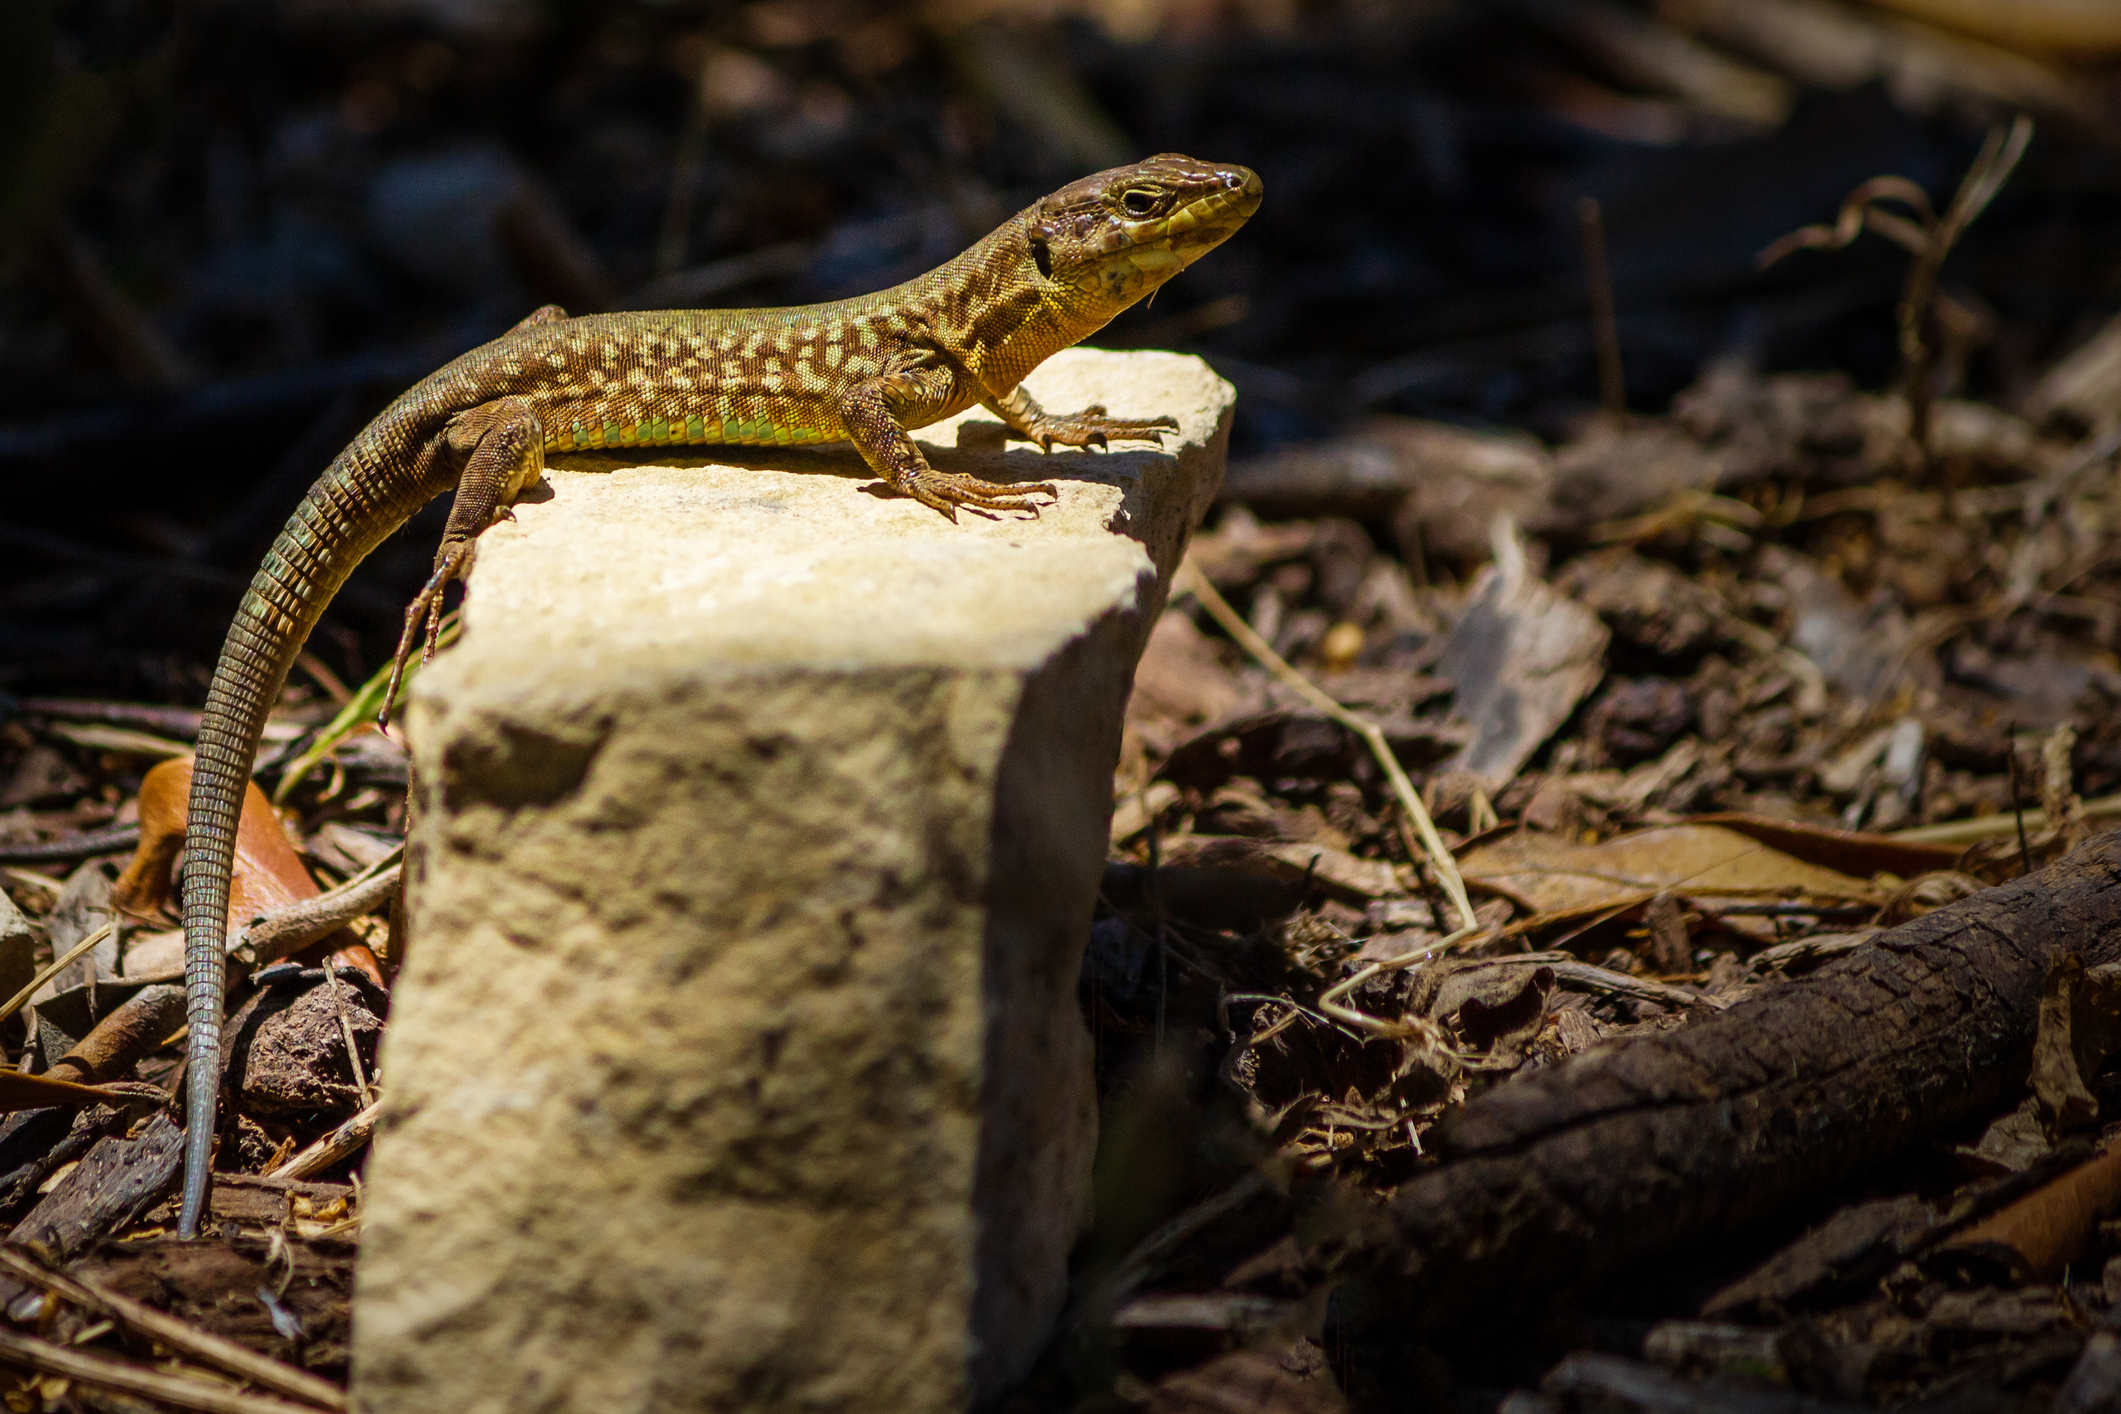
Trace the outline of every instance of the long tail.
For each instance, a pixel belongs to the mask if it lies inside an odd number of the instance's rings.
[[[424,476],[426,457],[374,426],[357,440],[312,487],[277,537],[242,600],[219,659],[200,726],[190,798],[183,883],[188,1035],[185,1168],[179,1236],[196,1237],[206,1202],[221,1074],[221,1037],[225,999],[225,939],[237,822],[265,719],[306,639],[345,579],[371,551],[441,489]]]

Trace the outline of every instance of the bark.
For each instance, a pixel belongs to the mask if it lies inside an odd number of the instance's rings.
[[[50,1263],[64,1265],[108,1235],[136,1220],[175,1185],[181,1160],[183,1133],[163,1113],[156,1113],[138,1139],[103,1138],[9,1236],[8,1242],[33,1248]]]
[[[1501,1087],[1467,1106],[1437,1144],[1438,1163],[1403,1185],[1389,1207],[1389,1234],[1367,1250],[1349,1300],[1380,1318],[1445,1328],[1493,1311],[1497,1298],[1517,1303],[1562,1293],[1744,1226],[1844,1184],[1869,1167],[2010,1104],[2025,1087],[2042,988],[2053,962],[2074,951],[2090,966],[2121,958],[2121,833],[2096,838],[2038,874],[1987,891],[1892,930],[1802,979],[1768,988],[1689,1028],[1591,1053]]]

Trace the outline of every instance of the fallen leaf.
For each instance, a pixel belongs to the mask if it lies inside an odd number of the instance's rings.
[[[1437,672],[1455,683],[1454,715],[1470,724],[1474,736],[1450,767],[1476,776],[1491,794],[1504,787],[1604,676],[1604,655],[1610,634],[1594,613],[1560,596],[1530,572],[1521,539],[1505,524],[1496,536],[1497,563],[1482,571],[1437,663]]]
[[[2088,1244],[2097,1221],[2121,1201],[2121,1145],[2108,1145],[2092,1158],[2020,1198],[1966,1232],[1946,1242],[1924,1267],[1957,1266],[1971,1261],[1984,1268],[1993,1263],[2007,1270],[2011,1284],[2051,1280],[2060,1276]]]
[[[251,919],[283,905],[317,896],[321,891],[301,861],[278,816],[255,781],[247,784],[238,826],[230,884],[229,927],[232,936]],[[134,855],[112,889],[112,902],[129,913],[152,916],[168,902],[173,890],[172,867],[185,839],[193,760],[187,756],[160,763],[144,776],[139,795],[141,838]],[[372,951],[343,929],[295,955],[312,960],[328,954],[341,964],[358,968],[381,986],[385,984]],[[128,951],[127,975],[142,976],[163,965],[172,948],[166,935],[149,935]]]
[[[1357,904],[1406,894],[1393,865],[1386,861],[1364,859],[1323,845],[1304,843],[1274,843],[1241,836],[1174,836],[1162,843],[1162,856],[1168,865],[1185,868],[1234,870],[1262,875],[1288,884],[1309,883],[1340,899]]]
[[[1904,878],[1954,868],[1962,846],[1924,843],[1899,836],[1859,831],[1740,813],[1713,813],[1692,816],[1682,823],[1721,826],[1772,847],[1797,859],[1861,878],[1888,872]]]
[[[1682,824],[1635,832],[1589,846],[1525,829],[1482,841],[1458,857],[1460,870],[1469,884],[1507,897],[1540,914],[1577,913],[1647,901],[1662,891],[1700,900],[1778,900],[1877,905],[1884,892],[1866,881],[1798,859],[1721,825]]]
[[[146,916],[161,908],[172,895],[171,867],[185,839],[193,761],[189,756],[161,762],[143,777],[139,797],[141,840],[113,891],[113,901],[126,911]],[[236,840],[229,913],[232,926],[266,910],[319,892],[266,798],[254,782],[247,785]]]
[[[1322,1373],[1305,1379],[1286,1371],[1263,1351],[1241,1351],[1218,1357],[1199,1367],[1166,1376],[1152,1389],[1146,1403],[1147,1414],[1338,1414],[1347,1406],[1328,1374]]]
[[[1205,723],[1218,721],[1239,711],[1247,700],[1244,686],[1224,664],[1215,644],[1199,631],[1185,613],[1165,613],[1154,626],[1137,667],[1126,716],[1127,728],[1140,734],[1150,748],[1162,756]]]

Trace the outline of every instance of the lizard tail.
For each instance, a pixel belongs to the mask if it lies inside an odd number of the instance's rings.
[[[241,805],[265,721],[302,646],[335,593],[362,559],[439,490],[396,459],[363,457],[364,436],[314,484],[279,534],[244,595],[220,655],[201,720],[189,802],[183,888],[188,1037],[185,1156],[179,1237],[195,1237],[206,1205],[220,1084],[227,924],[234,848]]]

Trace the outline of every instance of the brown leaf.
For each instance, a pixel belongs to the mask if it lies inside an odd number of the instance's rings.
[[[1529,571],[1522,542],[1512,532],[1497,536],[1498,563],[1483,571],[1472,587],[1467,606],[1438,661],[1438,671],[1457,685],[1454,714],[1472,725],[1473,739],[1451,764],[1478,777],[1491,794],[1505,786],[1602,678],[1609,632],[1592,612],[1557,594]]]
[[[1174,836],[1163,843],[1163,858],[1171,867],[1234,870],[1262,875],[1288,884],[1311,884],[1346,902],[1359,903],[1405,895],[1394,866],[1387,861],[1364,859],[1318,843],[1272,843],[1242,836],[1192,836]]]
[[[139,790],[141,841],[113,891],[113,901],[129,912],[146,915],[162,907],[172,894],[171,866],[184,841],[193,762],[188,756],[162,762],[147,773]],[[247,785],[236,841],[229,914],[232,926],[273,907],[319,893],[265,796],[254,782]]]
[[[1150,1414],[1338,1414],[1347,1406],[1328,1375],[1322,1373],[1303,1379],[1282,1369],[1280,1363],[1263,1352],[1242,1351],[1219,1357],[1197,1368],[1164,1377],[1152,1391],[1145,1407]]]
[[[1797,859],[1863,878],[1885,871],[1906,878],[1930,872],[1953,869],[1962,852],[1959,845],[1920,843],[1885,834],[1852,831],[1821,825],[1740,813],[1713,813],[1691,816],[1683,823],[1721,826],[1768,845]]]
[[[1797,859],[1721,825],[1681,824],[1631,833],[1591,846],[1526,830],[1491,839],[1461,854],[1458,865],[1467,882],[1518,901],[1540,913],[1576,913],[1646,901],[1663,891],[1698,899],[1771,899],[1877,904],[1883,892],[1867,881]]]
[[[1242,683],[1224,664],[1215,646],[1184,613],[1165,613],[1152,630],[1136,670],[1133,692],[1127,708],[1127,723],[1157,755],[1165,755],[1186,736],[1203,724],[1220,720],[1240,710],[1246,696]]]
[[[1458,1031],[1472,1048],[1520,1054],[1542,1025],[1549,996],[1556,977],[1551,968],[1541,967],[1527,974],[1521,972],[1513,979],[1517,985],[1509,991],[1466,997],[1456,1010]]]
[[[2001,1260],[2016,1282],[2054,1280],[2083,1251],[2099,1218],[2121,1201],[2121,1144],[2110,1144],[2084,1163],[2021,1198],[1942,1246],[1937,1260],[1947,1263],[1969,1259]]]
[[[57,1106],[76,1107],[92,1104],[119,1102],[122,1096],[103,1088],[24,1074],[16,1070],[0,1069],[0,1113]]]
[[[2100,1110],[2087,1084],[2121,1043],[2121,963],[2086,969],[2080,956],[2067,953],[2050,969],[2040,1004],[2030,1084],[2050,1140],[2097,1119]]]

